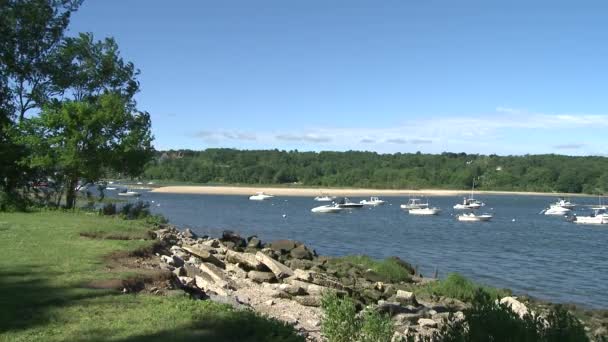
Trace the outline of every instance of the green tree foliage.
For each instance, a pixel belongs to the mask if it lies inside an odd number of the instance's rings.
[[[461,153],[423,154],[380,154],[372,152],[306,152],[273,150],[243,151],[231,149],[208,149],[203,151],[193,151],[187,150],[158,152],[155,161],[146,166],[145,175],[149,179],[206,183],[247,184],[287,184],[295,182],[307,186],[398,188],[430,188],[469,189],[474,178],[476,188],[488,190],[600,193],[608,191],[608,157],[573,157],[557,155],[491,156]]]
[[[26,121],[23,126],[25,133],[22,137],[22,143],[32,149],[27,159],[28,164],[33,168],[41,169],[47,174],[64,181],[68,208],[74,207],[75,199],[75,189],[79,180],[94,181],[103,176],[104,170],[108,169],[129,174],[136,174],[140,172],[143,165],[152,155],[149,114],[130,111],[122,96],[112,94],[104,94],[91,101],[66,101],[56,105],[45,107],[39,116]]]

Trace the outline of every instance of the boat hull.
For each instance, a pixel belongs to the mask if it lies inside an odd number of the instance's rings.
[[[332,206],[331,206],[327,205],[329,206],[324,206],[316,207],[311,209],[311,212],[316,213],[338,213],[342,211],[344,209],[343,208]]]
[[[458,215],[458,220],[462,222],[483,222],[490,221],[493,217],[494,216],[488,215],[473,215],[475,216],[467,215]]]
[[[436,208],[423,208],[421,209],[410,209],[409,212],[410,215],[429,216],[438,215],[441,211],[440,209]]]

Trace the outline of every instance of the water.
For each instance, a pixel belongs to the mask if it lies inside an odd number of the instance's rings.
[[[483,209],[496,215],[491,222],[469,223],[457,221],[451,207],[461,201],[461,197],[430,197],[431,204],[444,210],[440,216],[425,217],[409,215],[399,208],[399,204],[406,202],[408,198],[386,197],[389,203],[380,207],[357,209],[337,214],[312,214],[309,209],[320,204],[307,197],[278,197],[268,201],[249,201],[246,196],[188,195],[143,193],[142,200],[154,201],[153,210],[164,215],[175,225],[192,228],[196,233],[217,236],[225,229],[231,229],[245,236],[256,234],[264,241],[286,238],[298,240],[313,247],[321,255],[365,254],[379,258],[395,255],[418,266],[424,275],[431,276],[437,267],[441,277],[450,272],[457,272],[484,284],[512,289],[516,294],[528,294],[537,298],[558,302],[574,303],[593,308],[608,308],[608,226],[580,226],[565,221],[560,217],[539,215],[539,211],[555,201],[554,197],[532,196],[479,196],[488,205]],[[591,205],[598,203],[595,198],[576,198],[576,203]],[[351,198],[357,201],[363,198]]]

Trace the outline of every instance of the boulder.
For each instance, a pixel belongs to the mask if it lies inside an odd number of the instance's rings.
[[[292,270],[283,264],[273,259],[261,252],[257,252],[256,255],[256,259],[270,269],[275,275],[279,279],[285,278],[294,274],[293,270]]]
[[[220,241],[217,239],[211,239],[213,240],[202,241],[204,242],[200,243],[201,245],[213,248],[217,248],[220,247]]]
[[[286,265],[295,270],[296,269],[308,270],[312,268],[315,264],[314,262],[309,260],[303,259],[291,259],[286,262]]]
[[[418,325],[423,328],[436,328],[438,325],[439,324],[435,321],[431,319],[424,318],[420,318],[418,321]]]
[[[420,318],[423,318],[423,314],[419,312],[416,312],[412,313],[400,313],[394,316],[393,319],[394,322],[399,325],[407,325],[416,324]]]
[[[413,292],[410,292],[401,290],[397,290],[397,292],[395,296],[395,300],[401,304],[404,305],[409,305],[418,306],[418,301],[417,303],[416,298]]]
[[[500,300],[500,304],[504,304],[508,307],[521,318],[522,318],[526,315],[530,313],[529,312],[528,308],[514,297],[505,297],[501,299]]]
[[[299,270],[294,271],[294,275],[297,279],[313,284],[319,285],[325,287],[348,292],[349,294],[353,290],[345,286],[336,279],[327,275],[313,271],[307,271],[297,269]]]
[[[196,286],[196,284],[195,279],[190,277],[184,276],[179,276],[178,279],[183,287],[192,287]]]
[[[226,245],[230,242],[233,244],[233,247],[245,247],[247,244],[246,240],[244,239],[239,235],[234,232],[229,230],[225,230],[222,234],[222,238],[219,240]]]
[[[321,306],[321,296],[307,295],[309,296],[297,296],[293,298],[296,302],[302,305],[306,306],[317,307]]]
[[[257,249],[261,248],[261,241],[256,235],[248,237],[247,241],[247,248],[252,248]]]
[[[184,230],[182,234],[185,238],[197,239],[199,237],[190,229],[188,228]]]
[[[209,276],[218,286],[223,287],[229,287],[230,279],[225,275],[223,270],[216,266],[212,264],[208,263],[202,263],[199,267],[199,269]]]
[[[412,306],[402,306],[397,302],[388,302],[383,300],[379,300],[378,305],[376,309],[379,312],[383,314],[388,314],[392,316],[403,313],[416,313],[420,310]]]
[[[202,273],[202,271],[197,267],[191,264],[187,263],[181,268],[185,271],[186,275],[193,278],[198,275],[200,276]]]
[[[292,296],[297,296],[306,295],[307,293],[305,289],[299,286],[294,285],[290,284],[280,284],[279,289],[287,293]]]
[[[179,256],[173,255],[172,256],[162,255],[160,260],[167,264],[176,267],[180,267],[184,265],[184,261]]]
[[[225,261],[233,263],[237,263],[247,270],[262,270],[266,268],[256,257],[254,254],[246,253],[242,253],[228,250],[226,253]]]
[[[293,240],[277,240],[270,243],[270,248],[275,251],[281,253],[288,253],[293,249],[302,244],[298,242]]]
[[[201,274],[203,275],[198,275],[194,277],[196,286],[206,292],[213,292],[219,295],[224,296],[228,296],[229,294],[227,290],[216,284],[214,280],[210,276],[206,274]]]
[[[252,270],[247,273],[247,278],[251,279],[253,281],[258,283],[262,283],[266,282],[267,283],[276,281],[276,278],[273,272],[266,272],[256,271]]]
[[[301,259],[312,260],[313,254],[307,247],[303,245],[299,245],[294,248],[289,252],[292,258],[297,259]]]
[[[201,261],[213,264],[219,267],[223,268],[225,267],[224,263],[214,256],[209,250],[202,248],[194,246],[182,246],[183,250],[200,259]]]

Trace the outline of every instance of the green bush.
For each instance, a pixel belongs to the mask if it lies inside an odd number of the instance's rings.
[[[128,203],[121,207],[120,212],[121,216],[126,219],[142,219],[150,216],[149,206],[150,207],[149,203],[141,201],[138,201],[134,203]]]
[[[391,340],[394,332],[394,327],[390,318],[381,314],[374,310],[366,310],[358,316],[355,303],[350,297],[339,298],[335,292],[328,292],[323,296],[322,303],[324,314],[321,331],[328,342],[348,342],[352,341],[369,342],[387,342]]]
[[[456,320],[452,315],[448,318],[439,335],[439,340],[446,342],[480,342],[484,341],[505,342],[515,341],[534,342],[552,342],[567,341],[572,342],[589,341],[580,322],[561,307],[557,307],[549,312],[546,320],[535,314],[528,314],[521,317],[515,313],[505,304],[499,304],[486,292],[481,289],[477,289],[472,302],[472,307],[464,311],[465,320]]]
[[[430,283],[416,290],[417,294],[424,293],[437,296],[441,296],[458,299],[467,302],[472,301],[475,297],[477,292],[480,290],[488,295],[491,299],[498,299],[510,294],[508,290],[505,290],[482,286],[456,273],[450,273],[445,279]]]
[[[358,266],[363,269],[370,269],[376,273],[387,282],[393,282],[410,281],[413,273],[413,269],[410,265],[395,257],[391,257],[380,261],[373,259],[369,256],[357,255],[352,256],[347,256],[339,258],[333,260],[333,263],[337,264],[346,262]]]

